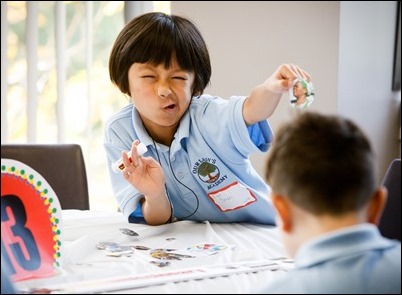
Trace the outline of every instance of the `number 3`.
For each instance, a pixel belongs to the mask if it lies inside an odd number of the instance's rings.
[[[9,227],[13,235],[10,239],[10,244],[8,245],[13,255],[19,266],[26,270],[34,270],[40,268],[41,261],[39,251],[33,235],[30,229],[26,227],[27,217],[24,205],[18,197],[14,195],[6,195],[1,197],[1,211],[2,233],[4,225]],[[15,273],[15,269],[10,262],[10,257],[7,255],[3,255],[9,264],[11,273]],[[4,251],[7,245],[4,245],[2,238],[1,248],[2,254],[8,254],[8,251]],[[12,216],[9,216],[8,213],[11,209]],[[9,208],[9,210],[5,209]]]

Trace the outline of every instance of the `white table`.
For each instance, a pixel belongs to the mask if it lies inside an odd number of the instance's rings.
[[[21,291],[33,288],[58,290],[51,293],[127,293],[169,293],[173,294],[216,293],[238,294],[256,291],[266,283],[279,277],[294,266],[292,262],[283,258],[285,254],[277,227],[249,224],[236,224],[200,223],[189,221],[182,221],[160,226],[152,226],[140,224],[130,224],[125,221],[121,213],[71,210],[64,210],[62,216],[62,267],[56,275],[50,278],[34,279],[18,282],[17,286]],[[97,249],[98,242],[114,242],[124,246],[136,246],[132,254],[124,254],[119,257],[110,256],[110,251]],[[189,254],[194,257],[178,260],[160,260],[150,256],[152,249],[171,249],[170,253]],[[202,243],[219,245],[217,252],[205,251],[193,252],[188,248]],[[138,237],[123,234],[119,228],[130,229],[138,233]],[[150,250],[139,250],[138,246],[147,246]],[[161,267],[156,264],[167,261],[167,266]]]

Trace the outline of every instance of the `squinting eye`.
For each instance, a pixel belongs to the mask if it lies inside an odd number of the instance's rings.
[[[173,79],[183,80],[187,80],[185,78],[181,77],[173,77]]]

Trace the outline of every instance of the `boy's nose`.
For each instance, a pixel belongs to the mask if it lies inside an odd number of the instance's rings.
[[[157,91],[159,96],[162,97],[167,97],[172,93],[169,87],[165,86],[160,86],[159,88],[158,86],[158,91]]]

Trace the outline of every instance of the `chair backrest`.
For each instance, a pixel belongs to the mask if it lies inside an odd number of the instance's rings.
[[[388,198],[387,203],[380,221],[379,228],[382,235],[388,238],[401,240],[401,158],[393,160],[384,176],[382,184],[387,188],[388,192]]]
[[[31,167],[44,177],[56,194],[59,200],[62,209],[72,209],[89,210],[89,199],[87,178],[85,164],[81,147],[77,144],[8,144],[6,145],[1,145],[1,158],[13,159],[21,162]]]

